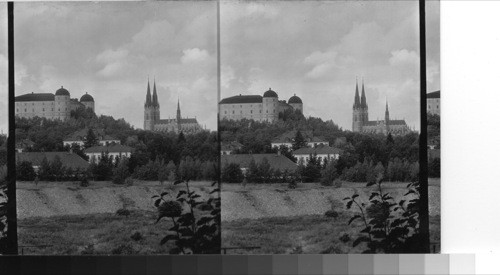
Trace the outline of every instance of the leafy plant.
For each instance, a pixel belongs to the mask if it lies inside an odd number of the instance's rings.
[[[367,187],[376,186],[376,190],[371,193],[368,205],[360,201],[358,194],[354,194],[350,197],[345,198],[347,210],[353,207],[358,208],[360,213],[355,215],[349,220],[348,224],[352,224],[355,220],[361,220],[363,228],[360,232],[360,236],[353,241],[353,248],[365,242],[367,248],[363,253],[408,253],[414,251],[416,252],[420,242],[418,209],[420,199],[418,190],[419,186],[416,182],[407,185],[408,192],[404,196],[398,203],[389,193],[383,191],[382,186],[382,178],[380,174],[376,181],[367,183]]]
[[[173,225],[168,231],[166,236],[161,239],[160,244],[163,245],[170,241],[174,242],[176,247],[170,251],[173,254],[216,254],[220,253],[220,198],[218,195],[219,189],[215,187],[216,182],[211,183],[213,188],[209,193],[210,197],[204,201],[201,196],[189,188],[189,181],[178,180],[174,182],[174,185],[185,184],[185,190],[179,190],[174,200],[170,200],[168,192],[164,192],[151,198],[155,199],[154,204],[158,211],[157,223],[164,218],[171,218]],[[199,212],[195,213],[195,209],[202,205],[207,210],[205,214]],[[211,196],[216,193],[216,197]]]

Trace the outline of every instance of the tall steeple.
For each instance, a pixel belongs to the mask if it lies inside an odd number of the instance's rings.
[[[158,98],[156,88],[156,84],[154,79],[153,95],[152,106],[157,107],[159,107]]]
[[[354,103],[353,108],[355,108],[355,109],[360,107],[361,106],[359,93],[358,86],[358,82],[356,77],[356,84],[355,95],[355,99]]]
[[[386,97],[386,105],[385,118],[386,122],[390,120],[389,115],[388,102]]]
[[[362,88],[361,103],[361,108],[366,108],[368,107],[366,102],[366,98],[364,86],[364,78],[362,81]]]
[[[151,106],[152,102],[151,101],[151,97],[150,86],[149,79],[148,77],[147,93],[146,98],[145,107],[147,107]]]
[[[181,118],[181,114],[180,105],[179,98],[178,98],[177,113],[177,119],[179,123]]]

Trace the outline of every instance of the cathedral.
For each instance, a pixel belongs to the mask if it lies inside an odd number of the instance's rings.
[[[151,96],[149,79],[148,81],[146,99],[144,107],[144,130],[152,131],[167,132],[171,132],[178,133],[182,132],[186,134],[192,134],[197,133],[203,130],[201,126],[198,123],[196,118],[182,118],[181,113],[179,100],[177,106],[177,113],[175,118],[164,119],[160,119],[160,107],[158,101],[158,97],[156,89],[156,84],[154,80],[153,95]]]
[[[355,97],[353,107],[353,115],[352,130],[353,132],[372,133],[381,133],[386,135],[390,134],[395,135],[404,135],[410,132],[410,129],[407,125],[405,120],[391,120],[389,114],[389,110],[387,101],[386,100],[385,120],[378,120],[370,121],[368,117],[368,105],[367,105],[365,92],[364,85],[364,81],[362,84],[362,92],[361,99],[359,95],[358,84],[356,80]]]

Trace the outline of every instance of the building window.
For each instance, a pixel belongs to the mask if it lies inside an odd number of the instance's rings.
[[[227,111],[226,111],[223,113],[227,114]]]
[[[240,114],[242,114],[242,111],[240,111]]]
[[[45,108],[41,109],[44,111],[42,112],[45,112]]]
[[[266,110],[266,113],[268,113],[268,110]]]
[[[233,109],[232,114],[234,114],[234,110]]]
[[[253,112],[253,110],[250,110],[251,115]]]
[[[58,111],[60,111],[60,108],[58,108]]]
[[[27,109],[25,107],[24,112],[27,112]]]
[[[52,111],[54,111],[54,108],[52,108]]]

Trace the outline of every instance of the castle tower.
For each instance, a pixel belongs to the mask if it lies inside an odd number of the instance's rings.
[[[290,97],[289,101],[288,99],[288,104],[295,110],[300,110],[301,113],[303,113],[303,103],[301,99],[295,94],[293,95],[295,96]]]
[[[363,121],[361,102],[359,94],[358,83],[356,78],[355,99],[354,97],[353,112],[352,131],[355,132],[360,132],[362,131]]]
[[[144,130],[148,130],[150,131],[154,130],[154,107],[152,106],[152,102],[150,88],[149,80],[148,78],[147,92],[146,97],[146,101],[144,107]]]
[[[367,122],[369,121],[368,114],[368,107],[366,99],[364,84],[364,80],[362,80],[362,86],[361,105],[361,118],[363,125]]]
[[[61,88],[56,91],[55,96],[54,117],[55,119],[59,119],[63,121],[70,118],[70,110],[71,112],[70,103],[70,95],[69,91],[61,86]]]
[[[158,97],[156,89],[156,84],[154,79],[153,96],[152,100],[153,114],[153,119],[155,123],[159,121],[160,119],[160,106],[158,101]]]
[[[277,93],[270,89],[264,93],[263,98],[263,107],[262,112],[263,110],[263,116],[262,116],[264,121],[273,122],[277,120],[279,115],[278,108],[279,108],[278,97]]]

